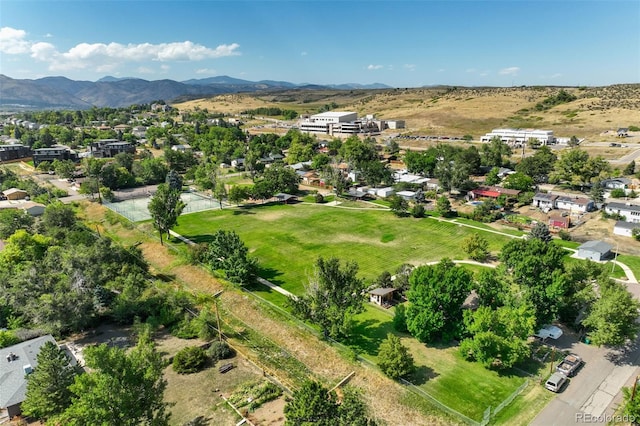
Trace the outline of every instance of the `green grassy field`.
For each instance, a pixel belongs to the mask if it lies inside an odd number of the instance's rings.
[[[466,255],[460,248],[462,240],[473,232],[483,232],[454,224],[431,219],[399,218],[387,211],[341,209],[323,205],[298,204],[294,205],[265,205],[253,208],[203,212],[182,216],[174,231],[196,242],[208,242],[208,236],[220,229],[236,231],[260,263],[259,275],[296,294],[301,294],[313,273],[317,256],[329,257],[334,256],[344,261],[356,261],[360,267],[360,275],[366,279],[373,279],[385,270],[392,272],[403,263],[418,265],[448,257],[455,259],[466,259]],[[510,237],[489,233],[482,233],[490,242],[490,250],[495,254]]]
[[[312,273],[316,256],[335,256],[343,260],[354,260],[360,265],[361,276],[371,280],[385,270],[393,271],[402,263],[422,264],[446,257],[463,260],[467,256],[460,249],[461,240],[473,232],[479,232],[490,241],[490,248],[495,254],[510,237],[432,219],[399,218],[388,211],[342,209],[319,205],[298,204],[294,205],[268,205],[245,209],[202,212],[181,217],[176,231],[194,241],[207,242],[207,236],[219,229],[235,230],[259,260],[261,266],[260,275],[290,291],[301,294]],[[437,347],[424,345],[407,335],[402,335],[403,342],[410,348],[419,368],[410,379],[423,390],[450,407],[471,418],[480,420],[485,409],[490,405],[496,406],[526,380],[517,374],[501,375],[478,364],[465,361],[459,355],[456,347]],[[343,344],[375,364],[380,344],[389,332],[395,332],[392,325],[393,311],[367,304],[365,312],[356,317],[353,333]],[[250,288],[259,296],[278,306],[285,306],[286,297],[262,286],[254,285]],[[482,267],[474,266],[470,270],[477,272]]]

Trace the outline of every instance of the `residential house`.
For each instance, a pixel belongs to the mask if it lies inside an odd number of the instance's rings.
[[[605,205],[605,213],[612,215],[618,215],[622,217],[624,221],[634,223],[640,223],[640,205],[636,205],[628,203],[611,202]]]
[[[69,148],[64,146],[56,146],[49,148],[41,148],[34,150],[33,154],[33,158],[34,166],[37,167],[41,163],[45,161],[52,162],[56,160],[62,161],[67,160],[78,162],[79,158],[77,153]]]
[[[583,213],[591,211],[595,209],[595,203],[591,200],[587,198],[580,197],[574,196],[559,196],[556,200],[556,208],[562,210],[568,210],[572,213]]]
[[[432,178],[425,182],[425,189],[427,190],[431,190],[436,191],[440,190],[440,183],[438,179]]]
[[[382,198],[386,198],[394,194],[395,192],[393,188],[391,187],[386,187],[382,188],[377,188],[375,191],[375,195]]]
[[[4,144],[0,146],[0,162],[5,161],[10,161],[25,158],[31,156],[31,150],[28,146],[20,144]]]
[[[617,221],[614,226],[613,230],[613,234],[622,236],[631,237],[633,236],[633,230],[640,227],[640,223],[634,223],[622,221]]]
[[[245,164],[245,159],[243,158],[236,158],[238,159],[231,160],[231,167],[236,168],[244,168]]]
[[[626,191],[628,189],[632,182],[629,178],[612,178],[610,179],[606,179],[601,181],[601,186],[608,190],[618,189],[622,189]]]
[[[521,191],[517,190],[508,189],[496,186],[482,186],[477,188],[470,191],[467,195],[469,199],[483,198],[487,198],[496,199],[503,195],[509,198],[517,198]]]
[[[602,241],[589,241],[579,246],[577,251],[576,256],[583,259],[587,259],[595,261],[601,261],[605,259],[610,256],[613,247],[609,244]]]
[[[89,147],[90,156],[97,158],[112,158],[121,153],[126,153],[135,154],[136,150],[135,146],[128,142],[119,141],[116,139],[103,139],[92,143],[91,143]]]
[[[554,209],[556,206],[556,201],[559,196],[554,194],[538,192],[534,196],[532,204],[533,206],[541,209],[546,211]]]
[[[10,346],[5,348],[0,349],[0,410],[6,409],[9,417],[12,418],[21,413],[20,405],[26,399],[27,377],[38,365],[37,356],[44,344],[48,342],[56,343],[54,339],[51,335],[46,335]]]
[[[413,191],[405,190],[403,191],[399,191],[395,194],[397,195],[408,201],[413,201],[415,198],[415,192]]]
[[[177,145],[173,145],[171,146],[171,150],[181,152],[187,152],[191,151],[192,147],[188,144],[179,144]]]
[[[619,137],[626,138],[628,135],[629,128],[619,128],[617,131],[617,136]]]

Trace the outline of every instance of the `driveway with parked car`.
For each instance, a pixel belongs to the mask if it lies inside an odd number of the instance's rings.
[[[636,372],[640,358],[640,347],[637,343],[625,349],[619,351],[598,347],[580,342],[576,334],[563,327],[563,335],[556,340],[547,339],[546,343],[556,348],[557,352],[556,364],[562,363],[564,356],[560,351],[566,351],[579,356],[584,364],[577,370],[574,376],[569,378],[558,394],[538,415],[531,424],[537,426],[584,424],[586,418],[592,419],[597,418],[606,414],[607,409],[620,390]]]

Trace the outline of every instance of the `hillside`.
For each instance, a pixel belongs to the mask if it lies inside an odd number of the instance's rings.
[[[477,137],[497,127],[530,127],[551,129],[559,136],[577,136],[581,138],[592,138],[607,130],[633,125],[640,126],[640,83],[588,88],[562,88],[578,98],[574,101],[543,111],[536,111],[535,105],[560,91],[560,87],[468,88],[438,87],[434,88],[360,90],[292,90],[264,93],[229,94],[178,103],[172,105],[182,110],[197,108],[223,113],[236,114],[249,109],[270,106],[296,110],[301,114],[314,114],[323,106],[335,102],[339,107],[334,109],[356,111],[360,115],[372,114],[381,119],[398,119],[406,121],[405,133],[437,135],[459,135],[470,134]]]

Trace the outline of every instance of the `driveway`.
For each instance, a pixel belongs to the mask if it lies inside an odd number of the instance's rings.
[[[563,328],[565,334],[555,342],[548,342],[560,350],[567,350],[577,354],[585,361],[584,365],[565,387],[538,415],[530,424],[536,426],[547,426],[556,425],[560,426],[589,423],[594,424],[606,424],[604,416],[613,414],[612,403],[623,386],[627,386],[630,379],[636,375],[640,358],[640,341],[624,350],[617,351],[585,344],[578,341],[576,334]]]

